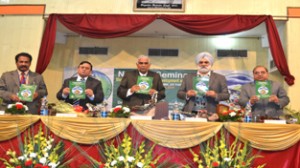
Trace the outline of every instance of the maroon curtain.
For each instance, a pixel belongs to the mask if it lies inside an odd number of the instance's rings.
[[[43,73],[47,67],[50,62],[52,55],[55,43],[56,31],[56,21],[58,20],[65,26],[69,29],[82,35],[93,38],[110,38],[126,36],[143,28],[152,22],[156,19],[156,15],[104,15],[72,14],[50,14],[43,37],[36,68],[36,73]]]
[[[266,23],[267,30],[269,42],[274,62],[280,73],[284,76],[286,81],[288,85],[294,85],[294,77],[290,73],[286,60],[285,56],[278,33],[277,29],[272,16],[259,16],[237,15],[162,15],[159,17],[174,26],[182,30],[193,34],[204,35],[221,35],[233,33],[236,33],[240,31],[245,31],[253,28],[264,22]]]
[[[69,29],[82,35],[94,38],[110,38],[126,36],[143,28],[156,19],[157,15],[126,15],[80,14],[70,14],[64,15],[54,14],[49,16],[45,32],[43,37],[38,60],[36,70],[39,73],[43,73],[50,61],[52,56],[54,46],[56,30],[56,20],[58,20]],[[266,23],[266,27],[267,29],[269,42],[274,62],[280,73],[284,76],[286,83],[293,86],[295,78],[290,73],[282,46],[280,40],[276,26],[272,17],[263,15],[262,16],[236,15],[160,15],[160,18],[174,26],[182,30],[193,34],[204,35],[220,35],[234,33],[241,31],[245,31],[253,28],[264,22]]]

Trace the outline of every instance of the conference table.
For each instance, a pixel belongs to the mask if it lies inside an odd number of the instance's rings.
[[[0,158],[6,158],[6,150],[16,148],[24,132],[30,130],[37,130],[41,126],[50,132],[54,136],[56,140],[61,140],[65,143],[65,148],[69,149],[65,159],[72,159],[69,165],[72,167],[76,167],[81,164],[91,164],[87,156],[92,156],[94,159],[99,160],[101,153],[98,146],[100,141],[104,141],[120,140],[125,133],[131,136],[133,142],[149,141],[156,145],[152,154],[164,154],[161,160],[167,161],[182,166],[188,164],[192,167],[198,166],[193,161],[193,157],[189,149],[196,151],[200,151],[201,143],[205,142],[216,135],[222,130],[225,130],[231,138],[238,137],[241,142],[248,141],[252,148],[252,153],[261,155],[263,158],[258,158],[254,161],[253,166],[265,164],[267,168],[300,168],[300,125],[296,124],[277,124],[255,123],[231,122],[203,122],[183,121],[161,120],[133,120],[125,118],[103,118],[81,117],[63,117],[49,116],[27,115],[4,115],[0,117]],[[0,167],[5,167],[1,162]]]

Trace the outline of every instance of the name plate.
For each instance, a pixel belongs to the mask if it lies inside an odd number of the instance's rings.
[[[135,120],[152,120],[152,116],[130,116],[130,119]]]
[[[286,124],[286,120],[264,120],[264,123],[273,124]]]
[[[208,118],[194,118],[189,117],[185,118],[185,121],[196,122],[208,122],[207,119]]]
[[[77,114],[73,113],[75,114],[71,113],[56,113],[56,116],[59,117],[77,117]]]

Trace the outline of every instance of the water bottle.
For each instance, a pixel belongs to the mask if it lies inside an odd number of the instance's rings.
[[[180,117],[178,104],[179,103],[175,102],[173,108],[172,120],[180,120]]]
[[[40,114],[40,115],[47,116],[48,114],[47,99],[45,95],[42,99],[41,103]]]
[[[100,109],[100,117],[103,118],[107,118],[108,117],[108,113],[106,109],[106,106],[102,105]]]

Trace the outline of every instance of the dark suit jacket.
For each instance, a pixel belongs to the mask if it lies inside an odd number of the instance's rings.
[[[10,100],[10,96],[13,94],[17,94],[19,91],[20,85],[18,71],[14,70],[15,71],[11,71],[3,73],[1,77],[0,84],[0,96],[3,100],[4,105],[16,103]],[[26,102],[26,106],[27,105],[29,109],[29,113],[34,114],[38,114],[40,104],[39,103],[40,99],[47,95],[47,89],[44,81],[42,76],[40,74],[29,71],[28,76],[29,74],[29,79],[28,84],[31,85],[35,85],[37,86],[36,91],[38,93],[38,97],[31,102]]]
[[[207,111],[210,113],[216,113],[216,107],[219,102],[219,101],[228,100],[230,95],[229,94],[225,76],[212,72],[211,73],[209,80],[209,90],[213,90],[217,93],[217,97],[215,98],[207,97]],[[180,87],[177,94],[177,97],[181,99],[186,100],[186,104],[184,106],[183,111],[190,112],[191,112],[195,104],[195,97],[190,97],[187,101],[186,96],[186,94],[188,90],[193,90],[193,78],[197,76],[197,75],[198,74],[195,73],[191,74],[187,74],[184,78]]]
[[[137,79],[139,75],[139,71],[138,70],[134,70],[132,71],[126,72],[124,76],[121,81],[119,88],[118,86],[117,94],[123,101],[123,105],[125,105],[131,107],[138,105],[142,105],[146,104],[151,100],[151,96],[150,95],[135,93],[130,96],[126,97],[127,92],[132,86],[137,84]],[[158,101],[164,98],[165,98],[165,88],[163,85],[160,75],[157,73],[149,70],[147,76],[152,77],[153,77],[153,82],[152,89],[154,89],[158,91],[158,95],[157,99]]]
[[[94,100],[90,100],[86,95],[86,98],[82,100],[80,100],[80,106],[85,107],[83,108],[87,109],[86,103],[90,103],[94,105],[98,104],[103,102],[104,96],[101,81],[98,80],[92,77],[88,77],[86,81],[86,89],[92,89],[94,93]],[[72,78],[65,79],[62,87],[59,91],[56,96],[58,100],[63,100],[68,103],[73,104],[74,100],[69,98],[69,95],[65,98],[62,97],[63,89],[69,87],[69,82],[72,81],[76,81],[77,79],[77,77],[72,77]]]
[[[283,88],[278,82],[270,81],[272,86],[272,95],[276,95],[279,99],[279,103],[277,104],[273,102],[269,102],[268,99],[261,99],[252,106],[251,107],[253,115],[257,115],[264,116],[266,115],[272,117],[277,117],[283,114],[283,107],[284,107],[289,103],[289,99],[286,92]],[[245,107],[246,105],[249,101],[251,96],[256,95],[255,84],[256,83],[252,82],[251,83],[243,85],[241,89],[241,93],[240,95],[239,102],[238,102],[241,106]]]

